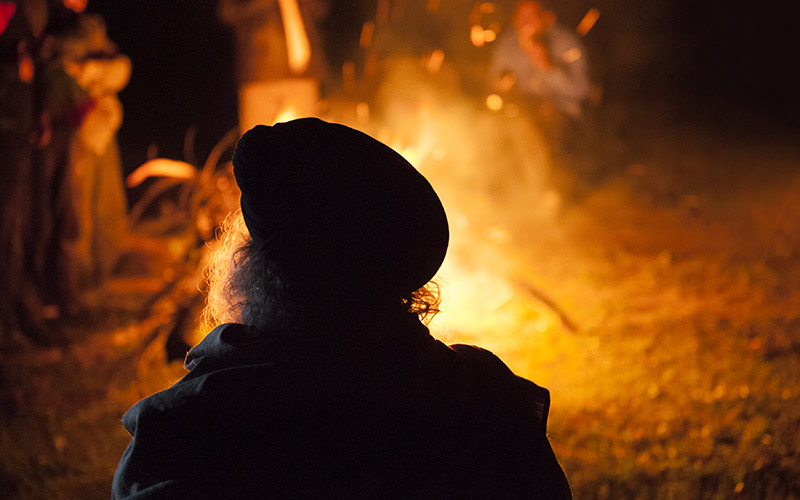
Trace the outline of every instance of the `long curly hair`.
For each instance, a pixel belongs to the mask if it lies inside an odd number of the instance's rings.
[[[246,227],[241,211],[237,210],[229,215],[220,226],[204,271],[206,304],[203,314],[204,322],[208,328],[224,323],[241,323],[263,330],[285,329],[297,324],[300,319],[305,317],[309,308],[320,309],[320,303],[309,304],[309,295],[296,286],[297,278],[287,266],[279,265],[274,257],[270,256],[270,249],[253,241]],[[439,310],[440,296],[439,285],[432,281],[421,288],[403,297],[392,298],[389,308],[400,308],[406,312],[418,315],[426,325]],[[348,299],[326,297],[327,306],[341,310]],[[366,307],[372,307],[372,303],[365,299]],[[356,303],[353,307],[365,307]]]

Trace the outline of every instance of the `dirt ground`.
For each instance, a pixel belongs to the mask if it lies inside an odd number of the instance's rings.
[[[452,212],[454,271],[442,279],[444,310],[430,325],[434,334],[447,340],[476,343],[496,352],[514,371],[551,390],[550,438],[571,482],[576,499],[800,499],[800,291],[800,154],[792,142],[779,135],[742,135],[675,123],[657,133],[629,132],[629,143],[605,158],[614,164],[588,183],[565,165],[555,164],[545,176],[525,171],[517,187],[501,185],[485,197],[485,184]],[[160,325],[175,312],[176,304],[163,300],[155,311],[147,308],[170,275],[182,272],[175,260],[143,252],[133,270],[112,282],[81,320],[57,325],[64,342],[59,347],[35,347],[22,342],[0,353],[0,492],[7,499],[107,498],[115,466],[129,439],[119,420],[134,401],[170,384],[183,374],[180,360],[167,362]],[[469,282],[467,298],[482,296],[490,311],[471,328],[461,327],[446,305]],[[456,190],[443,186],[441,193],[446,206]],[[433,166],[430,174],[435,188],[444,177]],[[498,221],[496,209],[480,209],[496,202],[505,216]],[[461,181],[470,186],[475,172],[467,172]]]

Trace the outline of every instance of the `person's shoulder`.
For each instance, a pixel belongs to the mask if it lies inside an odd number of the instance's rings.
[[[489,380],[493,380],[498,383],[505,383],[518,387],[522,390],[539,392],[543,394],[548,392],[547,390],[526,379],[515,374],[499,357],[489,350],[474,345],[460,344],[453,344],[448,346],[451,351],[455,352],[465,365],[467,365],[469,370],[478,376]]]
[[[186,360],[185,366],[188,371],[182,378],[167,388],[142,399],[130,408],[123,418],[123,422],[131,431],[135,430],[136,422],[180,418],[208,405],[208,400],[217,397],[221,393],[230,393],[236,390],[235,380],[247,379],[247,374],[234,369],[240,364],[247,366],[254,364],[239,359],[239,351],[243,350],[232,340],[247,335],[246,326],[237,324],[224,324],[213,329],[202,341],[189,351]]]
[[[124,425],[132,435],[136,432],[142,422],[148,423],[160,422],[174,418],[179,419],[184,415],[191,412],[190,407],[195,395],[200,392],[199,388],[202,384],[202,379],[188,379],[184,378],[168,388],[155,393],[140,400],[131,407],[123,416],[122,420]]]
[[[533,414],[540,425],[545,428],[550,404],[550,394],[548,390],[529,380],[515,374],[497,355],[486,349],[474,345],[458,344],[448,346],[462,360],[475,384],[485,392],[492,393],[495,397],[522,407],[525,412]]]
[[[448,347],[455,352],[465,361],[479,367],[501,374],[513,375],[513,373],[500,358],[490,351],[479,346],[464,344],[451,344]]]

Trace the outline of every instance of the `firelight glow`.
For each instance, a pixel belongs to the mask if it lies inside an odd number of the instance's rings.
[[[279,4],[284,27],[287,46],[289,66],[293,73],[298,75],[304,72],[309,65],[311,53],[310,44],[305,29],[299,7],[296,0],[279,0]]]

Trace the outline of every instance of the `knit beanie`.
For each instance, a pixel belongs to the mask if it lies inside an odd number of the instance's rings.
[[[396,151],[367,135],[344,125],[326,122],[316,118],[304,118],[270,126],[259,125],[246,132],[239,140],[233,158],[234,174],[241,193],[241,210],[252,239],[264,248],[279,265],[285,264],[315,280],[333,279],[377,290],[381,293],[404,296],[426,284],[438,270],[446,254],[449,232],[445,211],[437,195],[426,179]]]

